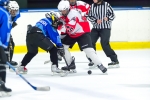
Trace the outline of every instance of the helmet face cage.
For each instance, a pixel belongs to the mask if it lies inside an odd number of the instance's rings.
[[[8,4],[8,9],[11,15],[12,17],[13,15],[13,17],[17,15],[19,11],[19,6],[17,2],[15,1],[10,1]]]
[[[69,1],[60,1],[58,5],[58,9],[61,13],[63,16],[67,16],[68,12],[69,14],[70,5]]]
[[[45,14],[46,18],[51,18],[53,23],[57,22],[58,20],[58,16],[54,13],[56,12],[49,12],[51,13],[47,13]]]

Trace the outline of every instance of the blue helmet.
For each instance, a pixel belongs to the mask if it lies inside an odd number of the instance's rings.
[[[10,0],[0,0],[0,6],[6,6]]]

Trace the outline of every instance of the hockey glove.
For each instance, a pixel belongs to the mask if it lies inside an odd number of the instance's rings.
[[[61,47],[57,47],[57,50],[59,51],[57,51],[59,55],[63,57],[65,54],[64,47],[62,45]]]
[[[16,25],[17,27],[17,23],[15,22],[12,23],[12,27],[13,29]]]
[[[56,30],[60,24],[61,26],[63,23],[61,21],[57,20],[53,22],[52,25]]]

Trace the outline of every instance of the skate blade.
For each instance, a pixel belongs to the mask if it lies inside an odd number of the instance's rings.
[[[72,73],[76,73],[78,72],[74,69],[72,69],[68,72],[72,74]]]
[[[21,72],[23,71],[19,72],[17,71],[16,75],[17,74],[27,74],[27,72]]]
[[[11,96],[11,92],[5,92],[1,91],[0,94],[0,98],[3,97],[10,97]]]
[[[119,68],[120,68],[119,64],[115,64],[117,65],[110,65],[109,64],[108,69]]]
[[[108,75],[108,72],[104,72],[106,73],[102,73],[101,75]]]
[[[52,76],[58,75],[62,72],[52,72],[51,75]]]
[[[89,69],[94,69],[98,67],[94,65],[93,66],[89,66]]]
[[[61,77],[64,77],[68,75],[69,73],[69,71],[62,71],[60,74]]]

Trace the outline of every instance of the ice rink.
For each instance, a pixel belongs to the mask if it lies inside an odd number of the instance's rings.
[[[51,90],[47,92],[35,91],[23,80],[17,75],[13,72],[9,72],[9,70],[7,70],[7,81],[6,86],[11,88],[13,90],[12,95],[13,96],[9,97],[0,98],[0,100],[150,100],[150,49],[145,49],[147,50],[116,50],[115,52],[117,53],[120,64],[120,68],[114,69],[108,69],[108,75],[102,75],[101,71],[99,69],[95,68],[96,69],[91,69],[93,74],[89,75],[88,76],[87,72],[89,69],[88,65],[88,61],[85,56],[84,52],[72,52],[72,56],[75,56],[76,59],[77,73],[73,74],[69,74],[69,75],[65,77],[61,77],[58,75],[52,76],[50,67],[51,67],[50,63],[44,65],[44,61],[49,60],[49,54],[47,53],[41,53],[36,56],[26,67],[28,68],[28,73],[27,75],[23,75],[32,85],[37,86],[50,86]],[[106,57],[103,51],[96,52],[103,63],[103,65],[107,67],[107,65],[110,61],[110,59]],[[15,54],[13,60],[18,62],[22,60],[24,54]],[[65,64],[63,60],[59,65],[59,67],[61,67],[65,66]]]

